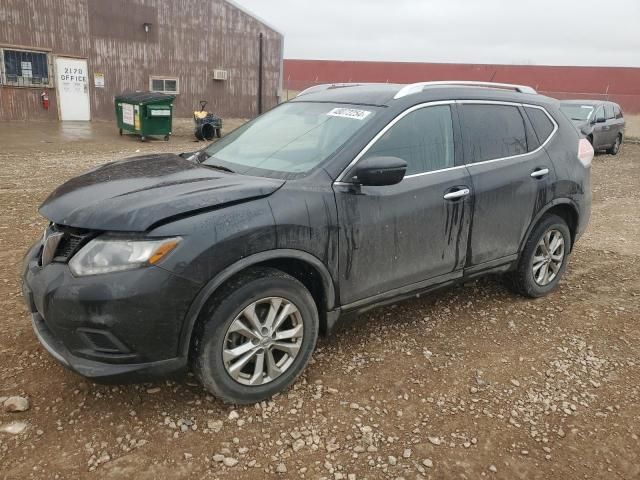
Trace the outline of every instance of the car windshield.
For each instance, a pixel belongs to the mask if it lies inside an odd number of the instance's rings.
[[[217,168],[228,169],[241,174],[282,178],[294,178],[306,173],[327,159],[374,117],[379,107],[324,103],[290,102],[278,107],[239,128],[203,151],[205,159],[202,164]]]
[[[595,107],[589,105],[571,104],[563,104],[560,108],[566,116],[573,120],[582,121],[588,120],[592,113]]]

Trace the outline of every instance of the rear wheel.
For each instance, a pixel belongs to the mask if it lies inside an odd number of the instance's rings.
[[[227,403],[242,404],[255,403],[267,399],[291,385],[307,365],[317,340],[319,323],[317,308],[309,291],[296,279],[276,269],[260,268],[241,274],[223,287],[208,303],[203,314],[201,326],[195,335],[192,356],[193,369],[205,388]]]
[[[517,270],[510,275],[511,284],[516,292],[529,297],[536,298],[546,295],[555,289],[567,268],[569,253],[571,249],[571,236],[566,222],[560,217],[556,215],[546,215],[536,226],[531,233],[520,256]]]
[[[616,137],[616,141],[612,147],[606,152],[610,154],[610,155],[614,155],[614,156],[618,154],[621,148],[622,144],[622,135],[620,134]]]

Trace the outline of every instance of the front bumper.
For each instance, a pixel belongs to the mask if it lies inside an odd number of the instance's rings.
[[[23,271],[23,295],[31,313],[34,332],[45,349],[60,363],[83,376],[99,381],[124,383],[183,373],[187,370],[187,358],[179,354],[179,341],[184,319],[189,306],[198,289],[194,283],[155,267],[88,277],[74,277],[66,264],[52,263],[43,268],[38,265],[39,244],[30,250],[25,259]]]

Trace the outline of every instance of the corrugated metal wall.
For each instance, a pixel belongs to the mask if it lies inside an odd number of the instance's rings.
[[[175,103],[176,116],[190,116],[201,99],[210,101],[208,109],[227,117],[253,117],[257,112],[259,34],[264,33],[264,108],[269,108],[278,102],[283,41],[281,34],[224,0],[2,0],[0,11],[0,45],[51,50],[51,65],[55,56],[68,56],[88,58],[92,119],[113,119],[113,96],[128,90],[148,90],[150,76],[178,77],[180,93]],[[51,101],[50,111],[45,111],[40,104],[41,88],[0,86],[0,120],[19,119],[58,119],[55,88],[48,89]],[[213,69],[223,69],[229,71],[229,81],[213,82]],[[94,73],[104,73],[105,88],[94,88]],[[149,33],[145,33],[143,23],[152,23]]]
[[[489,81],[529,85],[546,94],[560,99],[571,98],[585,98],[608,99],[618,102],[627,113],[640,113],[640,68],[604,67],[572,67],[448,64],[377,62],[293,60],[284,60],[284,87],[293,90],[301,90],[309,86],[322,83],[357,82],[410,83],[422,81],[449,80],[466,80]]]

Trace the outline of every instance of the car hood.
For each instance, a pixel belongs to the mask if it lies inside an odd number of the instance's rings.
[[[155,224],[180,215],[216,208],[225,205],[267,196],[279,189],[285,182],[281,180],[232,174],[209,168],[174,154],[160,154],[136,157],[103,165],[68,181],[55,190],[40,207],[40,213],[54,223],[78,228],[117,231],[145,231]]]

